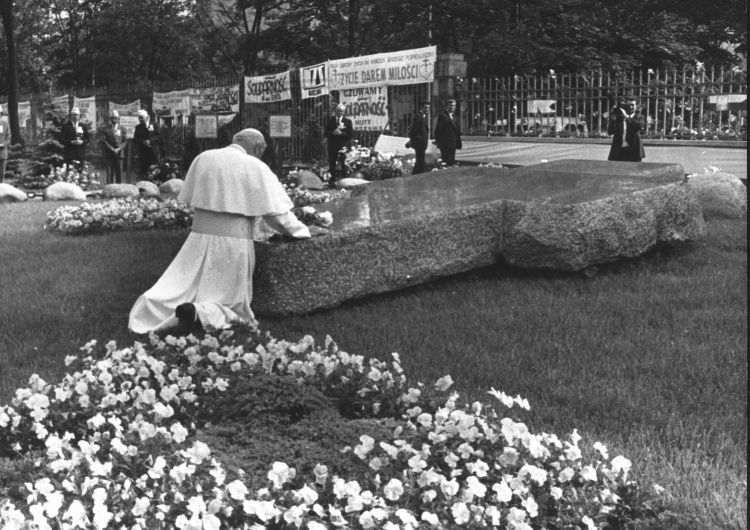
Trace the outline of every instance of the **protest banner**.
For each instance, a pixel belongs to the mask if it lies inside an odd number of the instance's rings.
[[[124,104],[119,104],[109,101],[109,108],[110,112],[115,111],[115,110],[121,115],[136,115],[141,108],[140,98],[130,103]]]
[[[71,108],[69,105],[69,96],[67,93],[66,95],[54,97],[51,100],[51,104],[54,109],[56,113],[64,116],[68,116]]]
[[[195,138],[217,138],[218,134],[218,130],[217,115],[195,115]]]
[[[387,94],[387,86],[374,86],[368,87],[342,90],[340,94],[340,102],[346,105],[345,115],[352,120],[354,130],[363,131],[382,131],[388,123]]]
[[[162,118],[182,116],[189,116],[191,107],[190,100],[191,98],[190,89],[161,93],[154,92],[153,97],[152,106],[154,114],[157,118]]]
[[[290,76],[291,71],[290,70],[277,74],[244,78],[245,86],[245,103],[266,103],[286,100],[291,99]]]
[[[192,88],[190,100],[192,114],[219,114],[239,111],[239,85],[228,85],[230,86],[199,88]]]
[[[329,89],[338,90],[371,86],[390,85],[403,85],[421,83],[429,83],[434,81],[434,69],[436,58],[436,46],[423,48],[329,61],[328,67],[329,77]]]
[[[74,106],[80,110],[80,118],[81,122],[88,124],[90,132],[96,132],[97,118],[96,105],[95,101],[96,97],[92,96],[85,98],[79,98],[74,96]]]
[[[24,102],[18,102],[18,118],[19,126],[26,129],[27,121],[31,116],[31,101],[26,101]]]
[[[133,139],[135,127],[138,125],[139,121],[138,117],[134,115],[120,115],[120,124],[126,128],[128,138]]]
[[[304,99],[329,94],[328,81],[328,63],[322,63],[314,66],[300,68],[301,99]]]

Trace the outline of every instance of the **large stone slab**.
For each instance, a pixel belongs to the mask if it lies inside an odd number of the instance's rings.
[[[349,199],[315,206],[318,211],[331,211],[334,220],[330,234],[305,241],[256,244],[256,278],[254,282],[253,310],[260,316],[302,313],[319,308],[333,307],[347,300],[392,290],[495,263],[499,258],[518,266],[572,271],[627,256],[637,256],[660,242],[689,241],[705,236],[705,225],[697,196],[686,184],[682,167],[676,164],[627,163],[581,160],[565,160],[517,169],[467,168],[444,170],[415,176],[370,183]]]

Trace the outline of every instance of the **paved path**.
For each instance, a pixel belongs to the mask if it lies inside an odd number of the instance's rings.
[[[540,163],[544,160],[550,161],[564,159],[587,159],[606,160],[609,152],[609,143],[540,143],[507,141],[475,140],[466,137],[463,142],[463,149],[457,152],[457,161],[488,163],[492,162],[523,166]],[[741,148],[713,147],[692,141],[689,145],[670,145],[663,141],[657,145],[645,143],[646,157],[643,162],[666,163],[680,163],[687,174],[702,173],[711,166],[717,167],[722,171],[743,179],[747,179],[747,149],[744,143]]]

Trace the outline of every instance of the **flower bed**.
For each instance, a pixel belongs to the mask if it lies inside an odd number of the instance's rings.
[[[367,147],[356,146],[345,151],[345,158],[344,162],[348,175],[356,174],[358,171],[367,180],[374,181],[390,179],[410,174],[413,168],[413,162],[404,162],[401,158],[389,153],[384,153],[378,152]]]
[[[84,190],[98,189],[100,186],[99,175],[95,172],[90,172],[86,164],[81,172],[73,168],[68,168],[60,167],[54,168],[50,167],[49,174],[35,175],[31,173],[24,174],[21,181],[22,185],[25,189],[43,189],[57,182],[66,182],[75,184]]]
[[[75,206],[62,206],[48,213],[44,229],[59,232],[69,235],[80,235],[99,234],[120,231],[147,230],[158,229],[171,230],[188,228],[192,221],[192,213],[187,205],[172,199],[161,201],[154,199],[116,199],[100,202],[88,202]]]
[[[594,444],[594,459],[584,463],[577,432],[563,440],[552,434],[534,434],[516,418],[498,416],[493,406],[462,405],[447,376],[430,385],[408,386],[396,353],[388,363],[342,352],[329,337],[321,348],[309,336],[296,343],[279,341],[245,326],[196,338],[150,337],[150,341],[119,350],[112,341],[100,350],[92,340],[79,355],[65,358],[73,373],[54,386],[33,375],[27,388],[18,390],[10,406],[0,407],[0,452],[5,448],[6,490],[0,492],[0,521],[5,529],[47,528],[324,529],[502,528],[524,530],[535,528],[602,528],[640,516],[646,505],[636,483],[627,480],[631,462],[621,456],[610,459],[605,446]],[[269,430],[283,430],[287,442],[278,460],[259,458],[245,469],[236,465],[235,450],[213,451],[210,445],[234,428],[234,444],[243,444],[246,436],[263,438]],[[304,455],[317,442],[309,433],[316,428],[320,436],[337,429],[339,442],[315,464],[316,454]],[[529,403],[492,390],[497,404],[522,412]],[[286,451],[296,432],[298,444],[293,451]],[[342,431],[349,423],[360,427]],[[265,452],[279,450],[274,443]]]

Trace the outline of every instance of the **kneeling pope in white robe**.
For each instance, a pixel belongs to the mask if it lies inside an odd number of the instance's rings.
[[[250,306],[252,298],[252,279],[255,263],[253,240],[257,230],[256,225],[260,217],[274,230],[296,238],[310,238],[310,231],[291,211],[293,204],[268,166],[259,159],[265,147],[262,133],[253,129],[246,129],[236,134],[230,147],[202,152],[191,165],[178,199],[194,208],[192,230],[180,251],[156,284],[139,298],[130,312],[129,328],[137,334],[174,327],[179,323],[174,311],[179,304],[194,303],[199,322],[207,329],[227,328],[233,321],[256,322]]]

